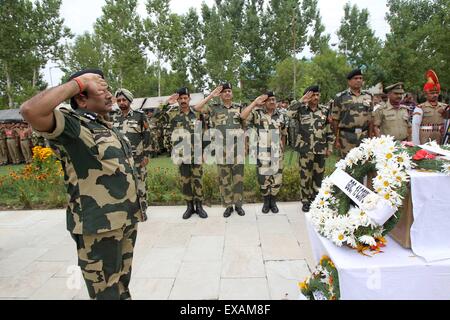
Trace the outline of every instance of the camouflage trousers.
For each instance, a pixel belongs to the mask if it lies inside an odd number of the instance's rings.
[[[3,139],[1,139],[0,142],[0,165],[4,165],[8,163],[8,152],[6,144],[6,141]]]
[[[358,147],[364,139],[368,138],[368,131],[364,131],[361,133],[357,133],[345,131],[340,131],[339,137],[339,141],[341,145],[340,153],[341,159],[345,158],[349,151],[356,147]]]
[[[139,165],[138,164],[135,168],[137,172],[138,176],[138,192],[141,200],[141,207],[144,212],[145,212],[148,206],[147,199],[147,187],[146,183],[147,177],[147,167],[145,166],[143,167]]]
[[[308,153],[306,154],[300,154],[299,157],[300,179],[300,191],[301,199],[302,203],[311,203],[316,197],[321,186],[325,169],[325,155],[319,154]]]
[[[225,207],[229,207],[233,205],[242,206],[243,200],[243,190],[244,168],[244,164],[235,164],[233,165],[218,165],[219,180],[220,186],[220,191],[222,198],[222,202]]]
[[[196,200],[203,201],[203,187],[202,180],[203,170],[202,165],[188,164],[181,164],[179,167],[181,178],[182,188],[182,192],[186,201],[194,201]]]
[[[31,150],[30,139],[25,139],[20,141],[20,145],[22,153],[26,162],[27,163],[31,163],[32,159],[32,154]]]
[[[15,139],[7,139],[7,145],[10,157],[11,157],[11,162],[14,164],[19,164],[20,162],[21,155]]]
[[[70,234],[76,243],[78,254],[78,264],[82,271],[83,276],[91,299],[104,300],[131,300],[131,295],[128,288],[131,278],[133,253],[137,235],[137,223],[123,228],[99,234],[88,235]]]
[[[282,154],[277,165],[271,166],[270,163],[264,164],[258,160],[257,171],[257,177],[261,192],[262,196],[269,196],[267,195],[277,196],[280,190],[282,185],[283,173],[283,166],[284,158]]]

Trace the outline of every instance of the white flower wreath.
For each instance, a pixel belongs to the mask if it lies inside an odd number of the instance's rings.
[[[407,190],[407,183],[409,179],[407,172],[412,166],[411,158],[404,148],[390,136],[383,136],[379,138],[365,139],[360,146],[351,150],[345,158],[337,163],[336,168],[343,170],[357,179],[363,178],[368,172],[376,170],[377,175],[373,180],[373,187],[376,195],[367,197],[361,208],[349,205],[350,199],[335,186],[328,177],[323,180],[321,188],[307,215],[315,228],[319,233],[339,246],[346,245],[363,251],[368,248],[377,249],[384,244],[383,236],[391,230],[399,220],[398,210],[402,204],[402,200]],[[382,226],[371,220],[364,210],[369,210],[374,207],[379,198],[386,199],[397,213]]]

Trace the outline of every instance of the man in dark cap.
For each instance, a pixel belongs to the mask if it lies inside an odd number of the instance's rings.
[[[143,111],[139,110],[133,110],[131,106],[134,99],[133,95],[129,90],[122,88],[117,90],[115,94],[116,102],[120,110],[112,115],[111,116],[114,127],[120,131],[129,141],[132,147],[132,151],[136,170],[140,178],[139,181],[139,191],[141,194],[141,199],[145,199],[145,202],[141,205],[147,207],[147,187],[146,183],[147,177],[147,167],[149,160],[151,148],[150,141],[150,130],[147,117]]]
[[[401,105],[401,101],[402,97],[405,92],[403,83],[400,82],[386,87],[385,90],[388,94],[388,99],[387,103],[382,105],[373,112],[374,122],[374,128],[376,136],[386,135],[393,136],[398,141],[407,141],[411,140],[411,127],[410,118],[407,106]]]
[[[311,204],[317,195],[322,182],[325,169],[325,158],[329,156],[332,152],[335,139],[334,135],[331,129],[328,117],[329,111],[329,107],[325,105],[319,104],[320,98],[320,88],[317,84],[306,88],[303,96],[297,104],[291,109],[296,112],[293,115],[297,121],[298,126],[296,131],[295,148],[299,155],[300,181],[300,187],[301,201],[303,205],[302,212],[308,212]]]
[[[190,94],[188,88],[184,87],[178,90],[177,93],[168,98],[167,103],[172,105],[178,102],[179,108],[177,114],[171,119],[170,124],[171,140],[173,144],[172,151],[172,159],[178,164],[181,177],[182,191],[187,205],[187,209],[183,215],[183,219],[188,219],[196,212],[200,218],[206,219],[208,216],[202,206],[203,198],[203,188],[202,177],[203,173],[202,164],[202,130],[201,126],[202,122],[200,113],[193,110],[190,106]],[[189,154],[183,154],[187,148]],[[195,148],[199,148],[196,153]],[[182,145],[187,143],[189,145]]]
[[[65,176],[69,201],[67,209],[67,227],[76,243],[79,263],[91,299],[132,299],[128,288],[131,278],[132,261],[137,232],[137,223],[146,219],[145,211],[141,208],[138,190],[138,177],[135,170],[130,143],[104,118],[112,109],[112,96],[100,70],[89,69],[78,72],[71,76],[68,82],[56,87],[43,91],[21,105],[21,113],[25,120],[40,134],[50,140],[52,147],[61,161]],[[67,99],[71,99],[72,110],[56,107]]]
[[[280,112],[276,105],[276,98],[274,92],[270,91],[265,94],[257,98],[247,107],[241,112],[241,118],[246,121],[247,125],[250,130],[254,129],[257,136],[257,148],[256,152],[257,156],[257,178],[264,201],[262,211],[265,215],[270,211],[277,214],[279,210],[276,203],[276,198],[282,186],[283,160],[283,153],[286,142],[287,131],[285,115]]]
[[[244,171],[245,152],[244,143],[245,139],[243,129],[243,122],[240,115],[243,107],[233,102],[233,95],[231,83],[225,83],[215,88],[211,94],[194,107],[195,111],[209,114],[209,119],[211,127],[217,131],[223,139],[219,146],[220,139],[216,139],[216,159],[218,159],[218,165],[220,188],[223,204],[226,209],[223,217],[228,218],[235,209],[239,216],[244,216],[245,212],[242,207],[243,203],[243,193]],[[220,96],[222,102],[209,106],[206,104],[212,99]],[[217,148],[223,150],[223,152],[217,152]],[[242,150],[238,150],[238,146],[242,146]]]
[[[344,158],[350,150],[360,145],[363,139],[373,136],[373,123],[372,119],[373,105],[373,96],[367,91],[362,90],[363,82],[363,76],[360,69],[356,69],[347,74],[348,84],[349,88],[336,96],[333,107],[331,111],[336,138],[336,148],[340,150],[341,158]]]

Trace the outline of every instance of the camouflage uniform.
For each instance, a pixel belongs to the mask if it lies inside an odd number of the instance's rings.
[[[138,187],[138,177],[135,168],[130,144],[110,123],[93,113],[80,110],[73,111],[63,108],[54,111],[56,126],[53,132],[40,134],[50,140],[51,145],[61,162],[64,170],[64,178],[67,189],[69,202],[67,209],[67,227],[77,245],[79,266],[81,267],[90,297],[98,299],[131,299],[128,287],[130,281],[132,260],[137,231],[137,223],[146,220],[145,209],[140,206]]]
[[[171,131],[171,120],[177,113],[178,108],[173,106],[167,105],[163,106],[161,114],[158,121],[160,126],[161,134],[160,142],[161,146],[161,149],[163,149],[170,154],[172,149],[171,136],[172,132]]]
[[[177,134],[178,139],[173,141],[173,146],[176,147],[183,137],[191,143],[191,153],[186,157],[189,157],[190,163],[183,163],[179,165],[179,169],[181,177],[182,188],[182,192],[186,201],[188,202],[193,201],[203,201],[203,190],[202,179],[203,171],[201,161],[202,163],[202,155],[200,151],[198,158],[195,158],[194,145],[196,144],[201,147],[202,138],[201,134],[197,136],[194,134],[195,128],[201,124],[201,119],[200,114],[190,109],[187,114],[182,112],[180,108],[177,114],[170,120],[170,132],[175,133],[172,137],[173,140]],[[184,133],[176,132],[176,130],[185,131]]]
[[[362,90],[360,95],[356,96],[349,88],[336,96],[332,110],[332,119],[338,122],[338,138],[341,145],[341,157],[344,158],[351,149],[359,146],[363,139],[368,138],[369,136],[370,125],[372,120],[373,104],[373,97],[369,92]]]
[[[34,147],[36,146],[47,147],[48,145],[48,144],[45,138],[39,135],[34,131],[33,131],[31,135],[32,146]]]
[[[152,157],[156,157],[160,152],[159,142],[160,136],[158,128],[157,118],[153,115],[148,121],[149,122],[150,138],[150,150]]]
[[[420,143],[423,144],[430,140],[435,140],[438,144],[442,144],[444,127],[445,120],[443,114],[447,106],[445,104],[438,102],[437,106],[432,106],[430,102],[423,103],[416,107],[422,109],[422,122],[421,120],[419,135]]]
[[[327,116],[329,112],[329,107],[319,104],[314,112],[310,107],[304,104],[298,103],[292,110],[296,110],[294,116],[297,120],[298,125],[297,130],[297,134],[295,144],[295,149],[299,155],[300,181],[300,186],[301,200],[303,204],[310,204],[316,196],[320,188],[325,170],[325,159],[327,150],[332,150],[335,138],[330,126]]]
[[[0,127],[0,165],[4,165],[8,164],[8,152],[6,142],[6,135],[5,135],[3,127]]]
[[[234,150],[226,150],[226,132],[229,130],[236,133],[241,130],[242,134],[238,136],[238,140],[243,138],[242,145],[244,145],[243,123],[240,115],[242,107],[233,103],[231,107],[227,108],[222,104],[216,104],[206,107],[206,111],[209,115],[209,119],[211,127],[219,131],[223,137],[223,154],[215,153],[218,158],[218,167],[220,190],[224,207],[231,207],[233,204],[237,207],[241,207],[243,202],[244,159],[244,154],[238,154],[237,142],[230,147]],[[232,163],[228,163],[227,158],[232,161]],[[221,142],[215,141],[216,146]]]
[[[140,165],[145,158],[150,156],[150,132],[147,117],[142,111],[135,111],[131,109],[125,118],[120,110],[118,113],[113,114],[112,119],[114,127],[126,137],[131,144],[135,167],[139,177],[139,187],[138,189],[141,195],[141,199],[145,199],[145,203],[142,204],[143,207],[147,208],[147,188],[146,184],[147,174],[147,167]]]
[[[404,141],[408,139],[409,135],[408,131],[411,127],[408,107],[401,105],[398,108],[394,107],[389,101],[385,104],[381,105],[378,109],[373,112],[374,121],[374,125],[380,128],[380,134],[393,136],[396,140],[400,141]]]
[[[268,114],[265,108],[254,109],[246,121],[249,129],[255,129],[258,136],[257,155],[257,177],[262,196],[277,196],[282,186],[283,160],[282,137],[287,137],[286,115],[277,108],[272,115]],[[272,140],[271,130],[277,130],[279,142],[276,146]],[[271,159],[275,160],[276,163],[272,163]]]

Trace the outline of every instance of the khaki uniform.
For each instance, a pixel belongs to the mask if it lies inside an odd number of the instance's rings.
[[[147,167],[141,164],[144,159],[150,157],[150,152],[151,148],[150,141],[150,131],[147,116],[141,111],[136,111],[130,110],[127,116],[123,116],[122,112],[120,111],[112,115],[112,120],[114,127],[128,139],[131,145],[135,168],[138,173],[139,179],[139,186],[138,190],[141,194],[141,199],[145,199],[145,203],[140,204],[147,209],[147,188],[146,184],[147,174]]]
[[[315,198],[321,186],[325,169],[325,159],[327,150],[332,150],[335,141],[335,137],[331,129],[328,119],[329,107],[324,105],[318,105],[315,111],[305,104],[299,103],[291,108],[296,111],[293,116],[297,119],[298,126],[296,130],[297,134],[295,142],[295,149],[299,155],[300,183],[300,188],[301,200],[303,204],[310,204]]]
[[[365,139],[369,137],[370,124],[372,120],[373,104],[373,96],[368,92],[363,90],[359,96],[356,96],[349,88],[336,96],[331,113],[332,119],[338,122],[338,138],[341,145],[341,157],[344,158],[351,149],[359,146],[363,139]]]
[[[409,114],[408,107],[401,105],[396,109],[389,101],[383,105],[373,112],[374,125],[380,128],[380,135],[387,135],[392,136],[398,141],[406,141],[409,137],[409,131],[411,127],[410,119]]]
[[[189,141],[190,145],[190,153],[186,155],[184,163],[179,164],[179,170],[181,178],[182,188],[182,192],[186,201],[203,201],[203,190],[202,177],[203,173],[202,164],[202,131],[199,129],[201,125],[201,115],[191,109],[186,113],[182,112],[180,107],[178,113],[170,120],[170,131],[172,135],[171,139],[173,144],[172,150],[174,152],[178,150],[177,146],[184,138],[184,142]],[[200,148],[196,158],[194,147]],[[197,135],[195,131],[196,128],[199,130]]]
[[[262,196],[277,196],[282,186],[283,172],[283,152],[282,139],[287,137],[288,133],[286,125],[287,121],[285,116],[286,112],[283,112],[278,109],[274,111],[272,115],[268,114],[265,108],[253,110],[246,122],[249,130],[254,129],[258,137],[257,150],[257,177]],[[276,135],[272,135],[272,130],[275,130]]]
[[[14,164],[18,164],[20,163],[21,155],[19,150],[17,138],[17,134],[15,129],[5,129],[5,131],[7,146],[10,157],[11,163]]]
[[[206,107],[206,113],[209,113],[209,121],[211,128],[216,129],[223,136],[223,141],[220,141],[214,137],[211,137],[212,142],[216,147],[216,151],[221,148],[224,152],[216,152],[216,158],[218,163],[220,190],[224,207],[229,207],[233,204],[238,207],[241,207],[243,202],[243,195],[245,143],[243,128],[243,122],[240,116],[242,108],[241,106],[233,103],[231,107],[226,107],[222,104],[216,104]],[[226,144],[227,136],[227,132],[236,137],[234,141],[227,146]],[[242,150],[237,150],[240,144],[243,146]]]
[[[137,231],[137,223],[146,220],[145,212],[141,206],[138,189],[138,175],[135,169],[131,146],[119,131],[101,117],[91,112],[79,110],[74,111],[62,108],[54,111],[56,126],[52,133],[39,133],[49,140],[63,167],[69,202],[67,209],[67,228],[76,242],[78,253],[78,262],[81,269],[91,298],[100,299],[131,299],[128,287],[130,281],[132,260]]]
[[[419,133],[420,143],[423,144],[430,140],[435,140],[438,144],[442,144],[443,137],[444,125],[445,121],[443,115],[442,115],[447,106],[442,103],[438,103],[437,106],[433,106],[428,101],[416,107],[422,109],[422,120],[420,125],[420,129]]]
[[[8,151],[6,141],[6,136],[3,128],[0,128],[0,165],[4,165],[8,164]]]
[[[25,129],[21,129],[19,132],[20,141],[20,145],[23,156],[26,163],[31,163],[33,158],[31,148],[31,128],[27,128]]]

